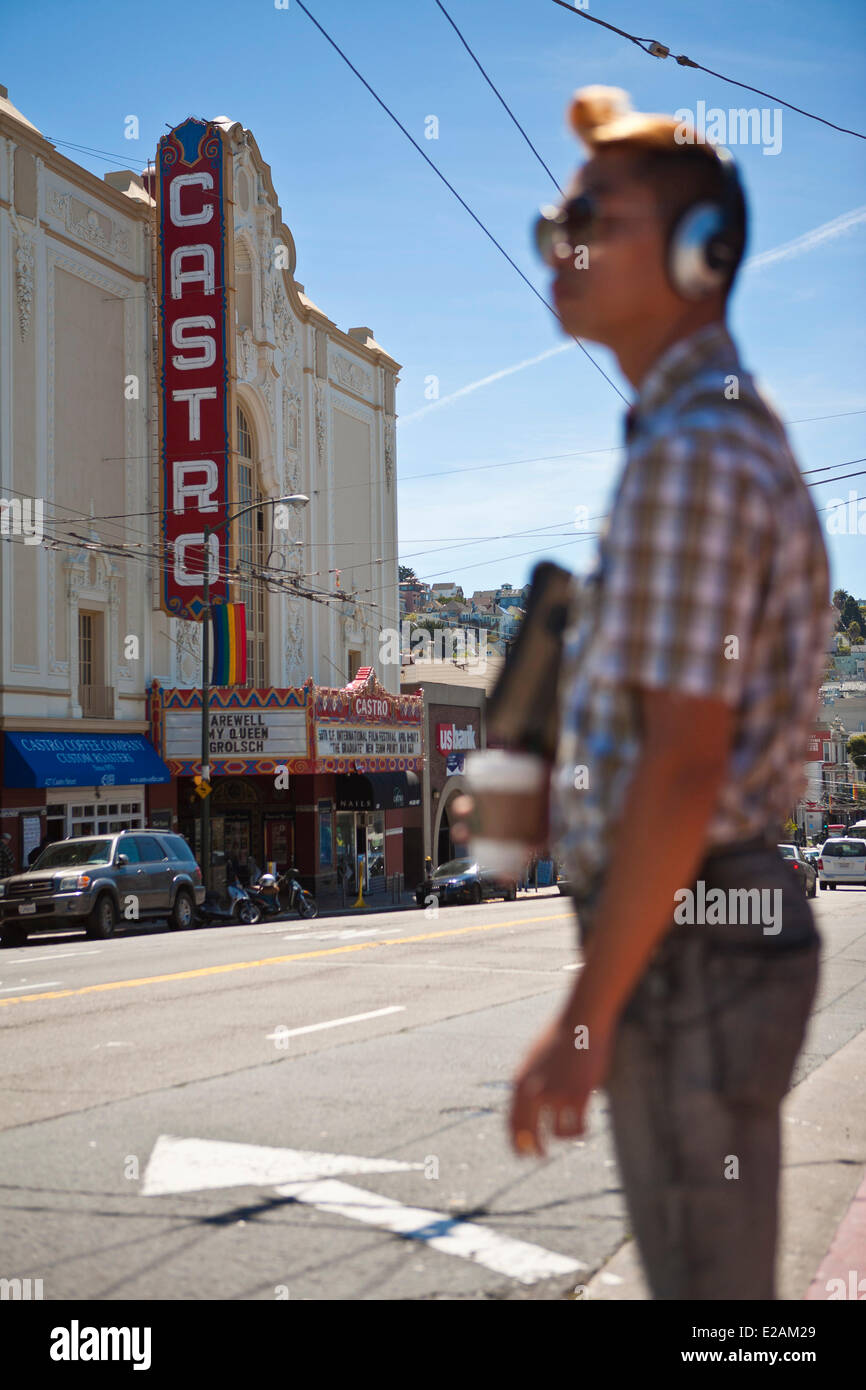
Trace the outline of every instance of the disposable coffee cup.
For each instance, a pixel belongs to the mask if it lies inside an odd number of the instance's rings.
[[[493,749],[470,754],[466,759],[465,778],[475,806],[470,820],[470,856],[481,867],[503,875],[516,878],[521,874],[533,852],[545,843],[547,832],[549,765],[544,759],[532,754]]]

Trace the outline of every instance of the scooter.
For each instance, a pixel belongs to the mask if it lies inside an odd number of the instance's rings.
[[[249,893],[252,901],[261,915],[278,917],[287,911],[297,911],[301,917],[311,919],[318,915],[318,907],[312,895],[303,890],[291,869],[278,878],[271,874],[263,874],[256,885],[250,887]],[[289,897],[288,905],[284,907],[281,902],[280,895],[281,888],[287,892]]]
[[[259,907],[241,885],[236,883],[227,886],[229,905],[225,905],[212,895],[206,896],[204,903],[196,909],[197,915],[203,924],[209,925],[220,921],[235,924],[254,925],[261,919],[261,913]]]

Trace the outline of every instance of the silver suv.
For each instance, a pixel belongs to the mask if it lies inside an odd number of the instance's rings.
[[[150,829],[68,839],[48,845],[31,868],[0,883],[0,945],[9,946],[21,945],[32,931],[55,931],[84,926],[90,938],[106,938],[112,935],[119,920],[168,919],[171,928],[184,929],[195,925],[196,909],[205,897],[201,871],[187,842],[177,834]]]

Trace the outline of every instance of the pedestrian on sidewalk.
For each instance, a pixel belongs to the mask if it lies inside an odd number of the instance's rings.
[[[746,245],[746,205],[734,161],[675,118],[634,114],[619,89],[589,88],[575,95],[569,120],[590,153],[557,212],[538,219],[538,248],[554,271],[553,298],[565,332],[610,347],[637,396],[626,417],[626,457],[593,576],[576,589],[560,684],[560,741],[551,788],[554,824],[576,902],[585,963],[559,1016],[535,1044],[517,1078],[509,1127],[517,1151],[543,1154],[542,1123],[567,1140],[584,1133],[586,1106],[594,1087],[606,1087],[630,1220],[655,1299],[773,1299],[780,1151],[779,1111],[804,1034],[817,982],[819,942],[808,902],[775,847],[804,781],[801,774],[831,627],[828,567],[820,524],[781,423],[744,366],[726,325],[727,300]]]

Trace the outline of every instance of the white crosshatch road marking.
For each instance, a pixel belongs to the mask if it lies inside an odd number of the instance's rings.
[[[163,1135],[157,1140],[144,1174],[141,1193],[148,1197],[236,1186],[273,1186],[281,1196],[418,1241],[443,1253],[466,1259],[525,1284],[560,1275],[570,1274],[587,1267],[581,1262],[436,1210],[414,1207],[336,1179],[341,1174],[424,1170],[426,1164],[242,1144]]]

